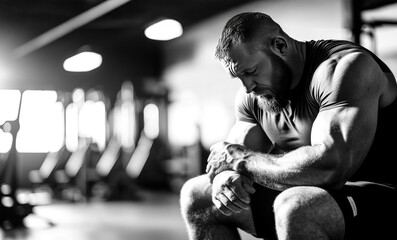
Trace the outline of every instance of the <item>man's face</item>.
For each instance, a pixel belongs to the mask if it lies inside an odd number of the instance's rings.
[[[246,89],[247,93],[254,94],[257,99],[259,105],[263,110],[276,113],[280,112],[285,107],[288,105],[288,93],[291,87],[292,79],[292,74],[290,69],[282,59],[271,51],[262,49],[256,43],[241,43],[231,48],[229,56],[231,60],[230,64],[228,68],[231,75],[240,79]]]

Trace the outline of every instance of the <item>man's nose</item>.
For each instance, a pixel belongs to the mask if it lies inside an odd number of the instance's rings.
[[[257,84],[253,81],[248,79],[244,79],[244,81],[242,78],[242,82],[246,90],[246,93],[250,93],[255,89],[256,85]]]

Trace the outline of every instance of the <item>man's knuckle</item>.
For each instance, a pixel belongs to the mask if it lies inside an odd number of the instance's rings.
[[[235,195],[231,195],[229,198],[230,201],[233,202],[237,201],[238,199]]]
[[[235,184],[239,182],[239,178],[237,177],[231,177],[230,179],[230,183],[231,183]]]
[[[228,210],[227,206],[223,203],[219,201],[216,207],[217,207],[217,209],[221,210],[219,211],[226,212]]]
[[[224,204],[224,206],[228,208],[229,209],[234,207],[234,204],[230,201],[226,201]]]

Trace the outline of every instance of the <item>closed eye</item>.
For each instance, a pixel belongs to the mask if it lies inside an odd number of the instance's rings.
[[[255,68],[248,70],[243,73],[243,75],[248,76],[246,75],[251,75],[255,74],[256,70],[256,68]]]

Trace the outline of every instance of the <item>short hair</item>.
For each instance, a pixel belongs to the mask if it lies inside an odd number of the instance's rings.
[[[264,34],[263,39],[267,36],[266,32],[267,32],[270,33],[273,29],[273,33],[276,30],[281,30],[280,26],[274,22],[272,18],[266,14],[259,12],[245,12],[237,15],[228,20],[224,27],[215,50],[215,55],[216,59],[224,61],[227,65],[229,61],[228,54],[231,47],[237,44],[251,40],[260,33]],[[263,31],[264,29],[267,31],[265,32]]]

